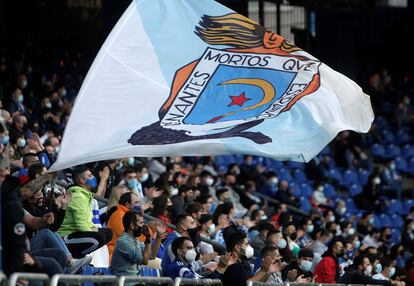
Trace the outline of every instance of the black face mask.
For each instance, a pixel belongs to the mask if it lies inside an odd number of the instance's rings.
[[[386,238],[386,240],[390,240],[391,238],[391,234],[389,234],[385,236]]]
[[[289,235],[290,239],[294,241],[294,239],[295,241],[297,237],[297,233],[295,231],[294,233],[290,233]]]
[[[341,250],[338,254],[337,256],[340,257],[344,257],[345,253],[345,251],[346,250],[342,249]]]
[[[140,226],[136,228],[133,233],[134,237],[140,237],[142,233],[142,227]]]
[[[191,240],[192,240],[194,247],[198,246],[199,242],[200,243],[201,239],[197,226],[196,228],[190,229],[187,230],[189,234]]]

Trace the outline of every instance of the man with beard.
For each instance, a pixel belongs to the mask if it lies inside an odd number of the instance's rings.
[[[315,269],[316,283],[328,283],[335,284],[339,277],[339,266],[338,259],[344,256],[345,252],[343,244],[341,240],[337,239],[333,239],[329,244],[328,249],[322,256],[323,258],[317,265]]]

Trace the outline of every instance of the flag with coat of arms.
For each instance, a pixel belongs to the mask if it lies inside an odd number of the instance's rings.
[[[58,159],[50,170],[58,170],[93,161],[135,156],[152,157],[181,155],[185,156],[231,154],[247,154],[264,156],[276,159],[306,162],[316,155],[342,130],[368,131],[374,118],[369,96],[363,93],[362,89],[350,79],[332,69],[288,40],[212,0],[134,0],[117,23],[101,48],[88,73],[78,95],[64,134]]]

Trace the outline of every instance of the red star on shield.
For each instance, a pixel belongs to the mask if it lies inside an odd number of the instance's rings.
[[[232,101],[228,106],[229,107],[234,105],[243,106],[243,105],[246,101],[251,100],[250,98],[246,98],[245,93],[246,92],[242,92],[240,95],[236,96],[230,96],[230,97]]]

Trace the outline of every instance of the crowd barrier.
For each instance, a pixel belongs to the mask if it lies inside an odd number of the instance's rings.
[[[131,283],[136,283],[146,285],[165,285],[169,286],[192,285],[207,285],[205,286],[215,285],[222,286],[222,282],[217,279],[195,279],[177,278],[173,280],[167,277],[151,277],[129,276],[123,276],[119,277],[115,276],[105,276],[97,275],[93,276],[79,275],[54,275],[50,281],[49,278],[46,274],[30,273],[14,273],[7,282],[7,286],[15,286],[18,280],[37,281],[43,281],[45,286],[57,286],[59,282],[65,282],[69,285],[81,285],[85,282],[91,282],[102,283],[120,286]],[[348,284],[331,284],[309,283],[266,283],[249,281],[246,286],[377,286],[379,285]],[[6,277],[4,274],[0,273],[0,282],[5,281]]]
[[[19,280],[36,281],[43,281],[45,286],[49,286],[50,285],[49,276],[45,274],[39,273],[13,273],[9,278],[9,279],[7,283],[8,286],[15,286]]]

